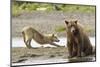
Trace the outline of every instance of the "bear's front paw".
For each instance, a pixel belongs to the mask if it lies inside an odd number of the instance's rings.
[[[73,55],[69,55],[68,58],[73,58],[75,56]]]
[[[78,57],[83,57],[80,55],[80,54],[76,56]]]

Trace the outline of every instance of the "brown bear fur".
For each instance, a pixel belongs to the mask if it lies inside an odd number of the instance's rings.
[[[88,37],[85,32],[84,33],[82,26],[78,23],[77,19],[76,21],[65,21],[66,25],[67,39],[67,44],[69,55],[69,57],[75,57],[73,56],[80,57],[82,56],[82,54],[86,55],[84,56],[92,54],[93,48]]]

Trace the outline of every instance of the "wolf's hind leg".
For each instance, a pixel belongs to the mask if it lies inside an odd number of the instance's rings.
[[[31,43],[31,38],[29,41],[28,47],[29,45],[29,48],[32,48]]]
[[[22,32],[23,39],[26,46],[27,48],[28,46],[27,42],[28,42],[26,39],[25,34],[26,33]]]
[[[27,40],[26,45],[28,48],[32,48],[31,43],[31,39],[29,40]]]

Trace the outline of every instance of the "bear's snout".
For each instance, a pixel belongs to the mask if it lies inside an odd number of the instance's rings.
[[[73,33],[75,32],[75,28],[73,26],[71,29],[72,34]]]
[[[71,31],[74,33],[75,33],[75,30]]]

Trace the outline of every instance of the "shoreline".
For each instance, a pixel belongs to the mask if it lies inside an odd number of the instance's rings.
[[[15,37],[17,38],[12,38],[12,47],[26,47],[25,43],[24,42],[22,37],[18,38],[20,37]],[[59,37],[57,38],[61,41],[59,42],[54,42],[57,44],[61,46],[65,46],[66,47],[67,42],[66,44],[67,40],[67,38],[63,37],[59,38]],[[41,47],[42,46],[36,42],[37,41],[32,40],[31,44],[33,48],[34,46],[34,48],[37,47]],[[95,45],[95,37],[89,37],[91,42],[94,47]],[[56,47],[49,44],[43,44],[45,45],[41,45],[44,47]]]

